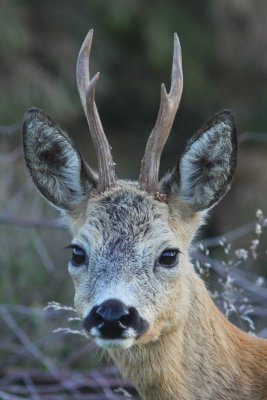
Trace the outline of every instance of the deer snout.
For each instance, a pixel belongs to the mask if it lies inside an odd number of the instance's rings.
[[[140,315],[135,307],[131,306],[129,307],[119,300],[115,299],[110,299],[105,301],[101,304],[93,307],[83,322],[84,329],[93,337],[109,340],[116,339],[135,339],[148,329],[148,324]]]

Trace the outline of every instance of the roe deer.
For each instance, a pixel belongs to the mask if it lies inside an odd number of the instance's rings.
[[[24,129],[24,147],[26,162],[33,180],[40,192],[52,205],[61,210],[67,219],[73,238],[71,245],[72,253],[69,269],[75,288],[75,306],[83,321],[84,330],[102,347],[106,349],[120,368],[123,374],[134,383],[143,399],[152,400],[267,400],[267,341],[250,336],[232,325],[215,306],[204,284],[193,269],[188,253],[188,249],[208,210],[218,202],[228,190],[236,166],[237,144],[235,121],[230,111],[219,112],[190,139],[178,165],[159,182],[158,178],[160,157],[171,128],[180,101],[183,83],[179,37],[174,34],[174,49],[170,93],[162,84],[160,108],[155,126],[149,138],[142,164],[139,182],[117,180],[110,148],[103,130],[95,102],[95,89],[99,74],[90,79],[89,60],[93,32],[89,31],[81,48],[77,63],[77,82],[80,95],[98,157],[98,175],[88,166],[71,140],[45,113],[37,109],[31,109],[25,114]]]

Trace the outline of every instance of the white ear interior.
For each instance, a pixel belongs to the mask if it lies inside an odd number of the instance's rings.
[[[206,131],[201,134],[187,149],[181,159],[180,164],[180,194],[186,201],[195,206],[202,206],[204,203],[209,204],[220,190],[227,180],[231,172],[232,140],[232,131],[231,126],[222,121],[216,124]]]
[[[51,191],[57,191],[59,197],[62,201],[67,196],[66,192],[72,191],[77,197],[82,190],[80,177],[81,165],[81,161],[79,155],[75,150],[67,138],[62,137],[62,135],[56,132],[54,127],[47,128],[47,127],[38,126],[38,121],[36,129],[43,129],[43,141],[46,142],[47,150],[48,152],[50,147],[56,146],[60,147],[60,154],[58,154],[60,166],[57,170],[50,171],[49,166],[46,167],[48,183]],[[48,179],[54,177],[54,179]],[[53,175],[51,176],[51,172]]]
[[[82,200],[86,193],[90,190],[92,182],[87,178],[87,166],[82,160],[78,151],[66,133],[61,130],[50,118],[41,111],[36,109],[31,109],[25,114],[24,131],[24,149],[26,162],[34,182],[41,193],[51,204],[60,209],[69,209]]]

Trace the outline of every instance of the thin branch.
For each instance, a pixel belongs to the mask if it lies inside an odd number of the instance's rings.
[[[28,372],[24,378],[24,380],[26,387],[31,395],[32,400],[41,400],[41,397],[39,395],[38,390],[34,383],[33,382],[29,373]]]
[[[3,307],[1,309],[1,316],[7,325],[13,332],[17,338],[18,338],[28,351],[50,371],[53,373],[56,371],[56,368],[52,361],[44,355],[42,353],[35,345],[30,339],[28,336],[20,327],[15,321],[8,311],[8,310]]]
[[[44,315],[44,311],[42,308],[38,308],[28,307],[23,305],[17,304],[13,305],[3,304],[0,303],[0,312],[1,314],[2,310],[7,310],[10,312],[15,312],[23,315],[32,316],[37,316],[41,317]]]
[[[257,336],[261,338],[267,339],[267,327],[264,328],[259,332]]]
[[[1,390],[0,391],[0,396],[1,400],[26,400],[28,399],[24,397],[20,397],[9,394]]]
[[[56,399],[61,395],[70,393],[72,400],[75,392],[77,400],[83,399],[87,400],[96,399],[94,400],[109,399],[117,400],[125,397],[128,391],[132,394],[136,393],[131,384],[123,379],[116,377],[117,369],[110,377],[109,372],[110,369],[106,368],[100,373],[101,370],[82,374],[78,373],[68,373],[61,371],[56,375],[52,375],[45,371],[28,371],[15,369],[11,370],[0,369],[0,384],[3,390],[7,390],[17,395],[22,395],[29,394],[29,391],[25,385],[25,378],[30,379],[32,383],[36,388],[41,399]],[[122,392],[123,396],[118,395],[114,395],[114,389],[119,387],[123,388]],[[102,387],[107,388],[106,392]],[[128,395],[127,398],[133,398]],[[106,393],[102,394],[103,390]]]
[[[260,142],[267,143],[267,133],[251,132],[243,132],[243,133],[239,135],[238,140],[239,144],[241,144],[250,141]]]
[[[0,125],[0,134],[3,135],[12,135],[18,132],[21,128],[21,122],[18,122],[18,123],[10,125]]]
[[[9,200],[8,203],[7,207],[2,214],[5,215],[9,215],[15,211],[19,208],[23,200],[25,195],[32,184],[30,177],[28,177],[28,178],[19,188]]]
[[[89,353],[96,348],[96,345],[94,341],[88,341],[90,342],[85,344],[87,345],[83,345],[80,349],[76,349],[76,351],[70,354],[70,356],[64,360],[64,365],[68,367],[69,367],[82,358],[87,353]]]
[[[260,317],[267,318],[267,308],[265,307],[253,306],[253,310],[252,314],[257,316]]]
[[[211,238],[201,240],[194,243],[194,247],[199,247],[197,246],[202,245],[209,248],[218,246],[223,242],[230,242],[246,235],[253,231],[255,228],[256,221],[254,221],[234,229],[224,234]]]
[[[49,255],[43,242],[37,232],[35,230],[34,232],[30,231],[30,236],[35,249],[41,260],[44,266],[47,271],[51,271],[55,270],[55,266],[53,261]]]
[[[66,226],[65,225],[62,221],[61,219],[30,219],[23,217],[12,216],[0,214],[0,224],[2,224],[11,225],[16,227],[31,228],[55,229],[59,229],[66,230]]]
[[[21,145],[20,145],[15,148],[15,149],[8,153],[4,154],[0,154],[0,162],[3,163],[12,163],[14,162],[23,154]]]
[[[264,299],[267,299],[267,288],[261,287],[253,283],[240,274],[236,269],[231,268],[227,271],[230,276],[236,283],[236,284],[250,292]],[[195,250],[193,250],[191,254],[192,257],[204,264],[206,263],[210,264],[211,268],[222,277],[225,277],[226,272],[226,268],[221,262],[210,257],[206,256]]]
[[[105,395],[108,400],[116,400],[117,397],[115,396],[114,395],[110,387],[110,384],[108,380],[101,374],[96,370],[92,370],[90,375],[99,385],[102,388]]]

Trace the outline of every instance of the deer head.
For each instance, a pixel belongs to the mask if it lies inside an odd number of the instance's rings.
[[[77,80],[79,92],[98,157],[98,175],[88,166],[71,140],[45,113],[37,109],[31,109],[26,113],[24,123],[24,148],[26,162],[33,180],[40,192],[52,205],[61,210],[68,220],[73,237],[71,244],[72,252],[69,268],[75,287],[75,306],[83,319],[84,329],[103,347],[119,347],[124,348],[155,341],[168,332],[185,323],[191,296],[191,278],[194,273],[188,254],[188,248],[207,211],[217,203],[227,191],[235,169],[237,148],[235,123],[230,111],[219,112],[206,123],[190,140],[178,164],[159,181],[158,177],[160,157],[171,128],[181,97],[183,83],[180,46],[178,36],[174,34],[174,47],[170,93],[162,84],[160,108],[155,126],[149,138],[142,164],[139,182],[123,181],[116,178],[111,152],[100,121],[95,101],[95,90],[99,74],[90,79],[89,70],[89,60],[93,32],[90,30],[83,44],[77,60]]]

